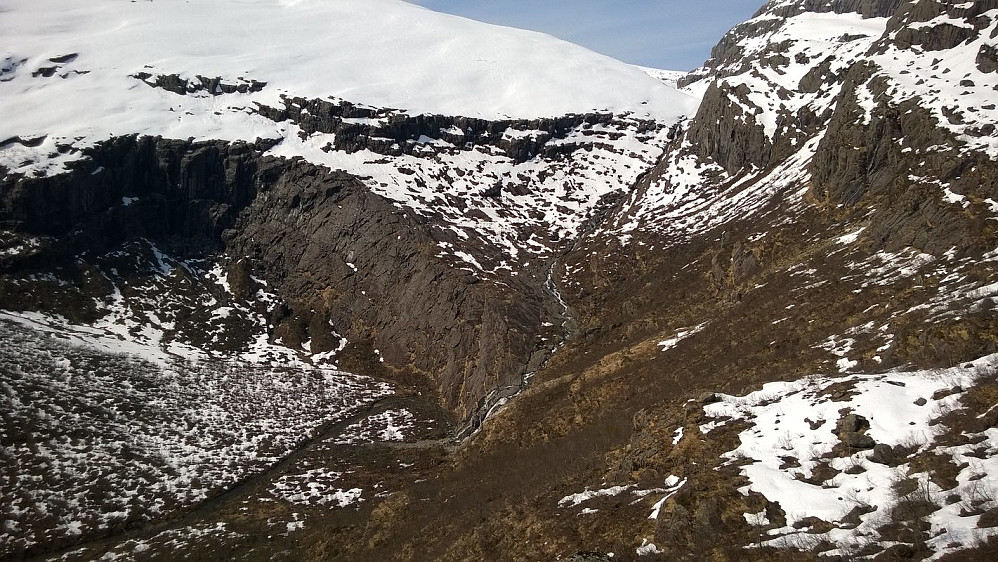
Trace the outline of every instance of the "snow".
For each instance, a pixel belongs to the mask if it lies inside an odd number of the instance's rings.
[[[681,479],[671,474],[665,481],[666,488],[660,491],[665,492],[665,496],[655,503],[650,514],[649,519],[658,519],[660,513],[666,501],[673,496],[686,484],[687,480],[686,478]]]
[[[817,347],[825,349],[837,357],[836,364],[840,372],[845,372],[852,369],[858,365],[858,361],[850,360],[847,356],[852,350],[856,340],[851,338],[843,338],[836,336],[830,336],[827,340]]]
[[[8,243],[8,247],[4,248],[0,248],[0,257],[11,256],[28,255],[34,251],[41,247],[41,240],[37,238],[17,234],[18,240],[12,244]],[[0,232],[0,234],[8,234],[5,232]]]
[[[860,108],[859,123],[870,124],[876,109],[873,86],[885,83],[893,105],[914,98],[965,144],[960,150],[982,150],[994,158],[998,153],[998,132],[991,125],[998,121],[998,108],[994,102],[994,91],[998,86],[998,74],[980,72],[975,63],[981,46],[995,44],[998,10],[992,10],[976,20],[987,25],[971,40],[950,50],[922,52],[918,47],[899,49],[889,45],[878,54],[886,38],[888,18],[863,18],[857,13],[805,12],[785,19],[766,12],[745,24],[773,26],[767,33],[730,36],[742,57],[713,69],[708,76],[683,88],[688,93],[703,92],[712,83],[719,84],[730,105],[741,109],[743,121],[761,126],[766,137],[775,142],[788,135],[797,153],[781,163],[776,171],[747,168],[730,175],[713,161],[696,158],[688,139],[660,165],[647,189],[634,191],[613,229],[621,244],[626,245],[637,231],[653,231],[676,243],[732,220],[756,213],[772,200],[791,206],[799,205],[810,184],[810,162],[825,132],[821,126],[812,138],[800,139],[794,125],[803,110],[826,119],[835,109],[841,93],[841,80],[828,81],[812,93],[801,88],[802,78],[827,62],[826,76],[841,76],[857,61],[867,61],[874,70],[873,78],[856,86],[851,95]],[[967,27],[966,21],[945,16],[924,24],[926,33],[937,23]],[[941,185],[945,201],[966,206],[969,201]],[[951,122],[943,110],[961,109],[962,122]],[[842,245],[856,241],[849,235],[839,238]],[[918,147],[927,151],[944,147]],[[770,11],[779,5],[770,3]]]
[[[966,197],[963,195],[952,192],[948,187],[943,187],[943,194],[944,200],[951,204],[958,204],[966,208],[969,204]]]
[[[673,88],[678,88],[678,81],[686,76],[687,72],[683,71],[666,70],[635,65],[636,67],[650,76]],[[703,96],[695,96],[699,98]]]
[[[147,239],[109,253],[104,259],[138,260],[149,272],[147,278],[130,280],[128,290],[111,267],[104,266],[101,271],[114,289],[106,302],[95,302],[100,318],[89,324],[73,324],[64,317],[27,311],[22,312],[0,311],[0,317],[38,331],[55,335],[71,343],[110,353],[127,353],[165,367],[180,358],[196,362],[218,358],[210,343],[235,337],[245,340],[245,345],[227,358],[238,363],[264,364],[307,367],[332,360],[343,347],[342,340],[339,350],[322,354],[303,353],[269,341],[267,312],[279,299],[267,291],[262,280],[253,279],[261,287],[248,302],[234,302],[224,269],[220,263],[204,265],[179,261],[161,251]],[[184,270],[190,282],[201,291],[195,298],[172,290],[171,277],[177,268]],[[192,328],[187,312],[193,307],[205,313],[202,326]],[[196,339],[208,334],[211,342],[192,343],[186,329],[193,329]],[[242,327],[234,327],[227,324],[229,318],[238,318],[245,322]]]
[[[801,204],[810,179],[809,162],[813,157],[823,136],[819,134],[802,145],[797,152],[773,168],[764,172],[753,167],[732,176],[714,162],[701,160],[691,153],[690,140],[685,140],[680,150],[669,152],[661,168],[662,173],[652,181],[646,190],[636,190],[631,196],[612,229],[615,233],[624,233],[638,228],[658,233],[669,239],[668,244],[676,244],[730,221],[749,217],[763,209],[768,202],[781,197],[785,204],[793,206]]]
[[[416,418],[410,411],[404,408],[390,410],[369,416],[362,420],[347,427],[334,442],[338,444],[353,444],[398,441],[404,441],[414,428]]]
[[[210,550],[233,540],[246,537],[246,535],[229,530],[227,523],[202,523],[194,525],[161,531],[146,538],[132,538],[116,544],[100,557],[100,561],[127,561],[150,558],[150,555],[138,556],[144,553],[169,552],[176,559],[187,559],[201,555],[206,550]],[[88,547],[82,547],[65,553],[57,558],[48,558],[52,560],[94,560],[94,552],[88,552]]]
[[[663,352],[674,348],[678,343],[691,336],[701,331],[706,325],[705,323],[699,325],[678,330],[673,337],[657,342]]]
[[[839,370],[843,372],[849,371],[854,368],[858,365],[858,361],[845,358],[841,358],[837,360],[836,364]]]
[[[645,556],[655,554],[660,554],[662,553],[654,543],[650,543],[644,540],[642,545],[636,549],[636,554],[639,556]]]
[[[743,514],[746,521],[749,525],[756,526],[765,526],[770,524],[768,517],[765,510],[758,513],[747,513]]]
[[[634,486],[613,486],[608,488],[592,491],[586,490],[586,491],[569,495],[562,498],[558,503],[558,507],[567,508],[574,507],[588,500],[599,497],[615,496],[625,492]]]
[[[441,254],[478,276],[493,275],[552,254],[579,231],[600,197],[631,187],[662,156],[669,124],[693,112],[710,79],[675,90],[680,73],[628,66],[548,37],[444,16],[395,0],[132,2],[53,0],[42,7],[28,0],[11,0],[4,7],[0,94],[5,103],[0,138],[48,136],[37,150],[15,142],[0,151],[0,163],[16,163],[15,172],[55,172],[74,155],[48,157],[61,142],[84,147],[114,135],[135,133],[230,140],[283,139],[269,154],[308,160],[360,176],[370,189],[415,212],[439,220],[448,239],[478,239],[505,260],[470,254],[451,242],[438,241]],[[768,530],[772,544],[796,532],[792,524],[812,515],[837,523],[853,506],[876,506],[857,529],[837,528],[825,535],[838,546],[871,532],[895,500],[888,492],[898,473],[870,461],[868,451],[828,460],[840,473],[821,486],[805,481],[837,443],[832,428],[844,408],[866,416],[876,442],[893,445],[934,436],[933,413],[955,406],[960,394],[931,400],[934,392],[970,382],[972,368],[856,374],[865,351],[854,336],[875,331],[886,342],[877,353],[891,349],[890,324],[859,326],[821,342],[838,374],[769,385],[747,397],[728,397],[706,408],[712,420],[699,427],[704,434],[726,425],[725,416],[752,423],[726,458],[756,460],[738,469],[750,482],[743,490],[761,493],[787,511],[788,528]],[[299,124],[270,122],[254,112],[255,104],[282,105],[282,96],[343,99],[399,112],[529,118],[595,110],[619,112],[611,122],[581,125],[545,143],[550,147],[585,146],[558,158],[515,161],[495,146],[462,147],[466,132],[454,124],[439,131],[455,142],[424,135],[402,143],[415,152],[391,157],[368,150],[351,153],[324,150],[334,134],[303,135]],[[772,169],[748,168],[732,174],[693,155],[688,141],[669,154],[648,186],[631,193],[613,233],[624,246],[642,229],[669,234],[673,243],[760,211],[770,200],[800,206],[810,178],[809,166],[822,136],[792,142],[796,153]],[[781,116],[807,108],[819,116],[832,108],[840,86],[803,93],[799,82],[816,63],[829,59],[833,75],[871,50],[886,29],[886,19],[862,19],[856,14],[804,14],[786,19],[774,33],[741,41],[748,56],[785,44],[782,55],[811,59],[812,64],[754,65],[724,77],[730,100],[772,140],[781,135]],[[997,76],[980,75],[973,63],[978,48],[992,43],[998,11],[991,11],[991,25],[965,45],[943,53],[892,49],[868,57],[896,101],[916,98],[969,148],[998,154],[994,135],[976,136],[973,128],[998,121],[993,99]],[[206,361],[207,352],[165,335],[176,320],[149,301],[143,310],[117,286],[102,320],[92,326],[73,326],[63,319],[34,313],[0,313],[3,318],[73,345],[142,357],[162,372],[168,391],[148,401],[154,406],[190,399],[170,385],[188,382],[176,366],[179,358]],[[944,272],[939,258],[909,247],[847,264],[860,288],[891,286],[933,268],[941,272],[938,293],[907,312],[926,310],[926,322],[997,302],[998,282],[965,278],[959,263]],[[188,446],[169,460],[211,477],[205,489],[221,485],[271,459],[298,434],[354,406],[336,403],[331,411],[305,413],[289,427],[266,413],[255,413],[260,436],[277,437],[278,452],[265,452],[258,438],[244,451],[223,450],[222,458],[237,458],[237,466],[216,467],[217,440]],[[364,491],[341,483],[342,473],[316,469],[290,473],[268,490],[273,497],[290,504],[341,508],[362,503]],[[263,364],[334,360],[336,352],[310,355],[310,341],[294,352],[268,341],[263,313],[214,301],[211,321],[243,316],[253,320],[252,342],[238,359]],[[413,435],[413,413],[400,407],[369,416],[345,429],[332,445],[403,442]],[[263,91],[217,95],[199,91],[182,97],[128,76],[137,72],[219,77],[226,83],[266,81]],[[197,420],[214,432],[242,410],[226,401],[227,378],[215,373],[189,388],[206,403],[186,409],[177,420]],[[614,486],[567,495],[557,503],[563,509],[628,493],[640,499],[655,493],[652,520],[687,481],[671,475],[658,490]],[[935,547],[968,542],[979,519],[959,514],[959,506],[944,506],[931,517]],[[966,448],[947,449],[966,466],[957,477],[961,488],[997,486],[995,461],[974,458]],[[61,515],[55,533],[71,537],[107,527],[121,511],[108,511],[98,523],[75,518],[87,505]],[[273,375],[254,389],[279,387],[273,407],[321,408],[290,395],[293,379]],[[72,469],[81,461],[71,444],[59,443],[37,454],[57,467]],[[871,79],[853,90],[862,124],[870,124],[877,109]],[[186,267],[150,244],[151,264],[161,278]],[[548,133],[516,125],[497,135],[506,142],[543,139]],[[481,199],[485,187],[506,186],[515,177],[530,193]],[[658,344],[665,353],[706,326],[682,327]],[[865,226],[832,239],[839,253],[853,252]],[[202,277],[231,295],[223,267],[217,263]],[[845,400],[832,401],[821,391],[847,382],[856,391]],[[313,383],[335,395],[340,373],[322,372]],[[944,202],[967,207],[970,199],[937,182]],[[60,374],[76,370],[69,358],[42,362]],[[749,526],[773,526],[765,512],[743,514]],[[360,392],[357,407],[388,390],[371,385]],[[943,110],[966,106],[965,123],[951,123]],[[912,28],[967,24],[944,16]],[[385,119],[345,118],[345,124],[378,127]],[[4,255],[31,251],[37,240],[2,250]],[[58,65],[54,78],[31,77],[32,71]],[[998,431],[982,434],[991,451],[998,445]],[[797,457],[802,466],[781,469],[783,456]],[[818,271],[802,267],[789,275],[808,279]],[[55,502],[35,494],[40,513]],[[173,509],[169,496],[149,509]],[[659,553],[646,540],[637,555]],[[80,55],[62,64],[48,60],[71,53]],[[675,446],[685,437],[682,426],[671,437]],[[109,382],[100,380],[91,385],[99,395]],[[101,443],[114,461],[116,444]],[[865,469],[861,476],[844,472],[855,465]],[[994,356],[972,364],[994,366]],[[122,197],[121,205],[137,204],[137,198]],[[262,289],[261,302],[277,298]],[[288,533],[304,524],[287,522]],[[731,92],[746,85],[745,97]]]
[[[0,88],[5,117],[0,122],[0,139],[48,137],[35,152],[15,142],[0,153],[0,161],[16,170],[26,154],[45,155],[59,142],[86,146],[113,136],[137,133],[175,138],[242,140],[289,138],[291,129],[255,114],[256,104],[281,107],[281,96],[344,100],[366,105],[422,113],[498,118],[537,118],[599,110],[672,120],[695,109],[696,101],[631,66],[543,34],[491,25],[431,11],[400,0],[340,0],[291,2],[283,0],[191,0],[187,2],[51,1],[9,0],[0,24],[6,73]],[[221,78],[225,84],[266,83],[261,91],[215,95],[205,91],[179,95],[149,85],[131,75],[141,72],[158,76]],[[55,75],[33,77],[32,72],[53,67]],[[63,64],[50,62],[69,53],[79,55]]]
[[[493,260],[454,249],[451,242],[439,241],[444,253],[486,277],[502,269],[502,259],[521,261],[524,254],[545,255],[576,236],[602,196],[626,189],[658,161],[667,142],[668,124],[619,116],[600,126],[583,123],[546,142],[546,146],[573,149],[556,157],[535,156],[520,163],[491,145],[442,149],[431,155],[383,155],[367,150],[352,152],[322,150],[334,135],[316,133],[302,140],[297,126],[290,126],[294,133],[269,153],[290,158],[303,154],[308,160],[361,177],[370,189],[414,213],[434,218],[461,240],[475,240],[491,250]],[[487,188],[511,183],[529,187],[528,192],[519,195],[504,191],[496,198],[481,196]],[[413,171],[409,174],[398,173],[401,168]],[[545,232],[550,235],[538,237],[537,232]]]
[[[200,140],[251,141],[260,138],[279,140],[267,155],[305,160],[357,176],[374,192],[415,214],[434,218],[461,240],[479,240],[484,250],[444,252],[482,278],[515,275],[524,253],[548,255],[576,236],[602,196],[627,189],[661,157],[671,124],[696,111],[700,98],[661,83],[662,73],[636,68],[541,34],[493,26],[433,12],[398,0],[336,0],[289,3],[276,0],[119,3],[103,0],[83,4],[54,0],[43,8],[28,0],[14,0],[6,10],[0,28],[5,40],[7,73],[0,85],[6,119],[0,119],[0,138],[45,138],[37,148],[13,142],[0,150],[0,162],[18,174],[55,174],[83,153],[58,147],[85,148],[116,135],[141,134]],[[376,140],[392,117],[429,113],[498,119],[552,117],[589,112],[601,113],[600,122],[584,122],[553,135],[516,121],[484,143],[459,142],[470,134],[457,123],[408,139],[384,139],[393,149],[327,150],[337,135],[319,132],[304,133],[298,120],[275,122],[260,116],[258,106],[281,108],[293,98],[350,102],[376,111],[377,118],[351,117],[340,119]],[[188,91],[185,96],[155,86],[156,78],[174,76],[200,84],[200,76],[230,85],[265,84],[261,90],[230,93]],[[501,147],[529,139],[540,148],[525,161],[515,160]],[[31,72],[70,52],[77,57],[62,63],[53,78],[31,77]],[[482,193],[512,184],[525,188],[487,198]],[[270,358],[262,343],[248,357]]]
[[[890,79],[889,93],[896,103],[917,98],[921,106],[927,108],[937,120],[938,125],[952,131],[964,144],[961,150],[980,150],[993,158],[998,157],[998,131],[981,135],[981,129],[998,121],[998,108],[995,103],[995,89],[998,85],[998,74],[980,72],[976,63],[981,48],[986,45],[993,47],[998,43],[998,10],[989,10],[977,19],[989,22],[969,40],[950,49],[923,52],[920,48],[900,49],[891,44],[883,52],[871,58],[880,66],[880,75]],[[945,14],[928,22],[906,22],[908,27],[931,33],[934,28],[941,25],[968,27],[970,23],[966,19]],[[958,109],[961,117],[957,122],[951,121],[944,111],[949,109]]]
[[[862,227],[848,234],[841,236],[835,240],[836,243],[844,245],[851,244],[858,240],[859,236],[865,229],[865,227]]]
[[[337,371],[301,367],[286,368],[161,357],[162,363],[154,363],[126,353],[76,344],[58,331],[42,332],[4,320],[0,322],[0,406],[7,420],[0,428],[5,457],[15,464],[10,486],[0,487],[0,503],[12,507],[7,515],[17,527],[0,541],[0,556],[20,548],[70,537],[92,538],[127,520],[150,521],[187,508],[276,463],[323,427],[391,393],[391,387],[368,378]],[[339,505],[357,500],[354,494],[335,498]]]
[[[935,256],[918,251],[913,248],[907,248],[902,251],[896,253],[885,251],[879,252],[860,262],[847,264],[849,268],[860,273],[869,280],[861,286],[884,286],[892,284],[901,279],[914,276],[925,267],[937,261]]]
[[[749,482],[742,493],[757,492],[780,506],[787,516],[787,527],[768,530],[768,546],[786,546],[788,537],[800,532],[794,525],[806,517],[816,517],[835,524],[856,507],[867,506],[870,510],[856,527],[835,525],[832,531],[818,535],[843,548],[859,542],[864,536],[874,534],[899,500],[891,489],[900,477],[920,481],[925,493],[940,499],[945,492],[929,480],[927,474],[906,463],[896,468],[870,461],[871,451],[859,451],[847,456],[829,455],[839,440],[833,428],[844,413],[856,413],[868,419],[870,427],[866,434],[882,445],[927,447],[946,429],[932,420],[959,405],[961,393],[972,386],[982,370],[994,370],[998,363],[998,354],[948,369],[856,375],[834,378],[815,376],[793,382],[777,382],[764,385],[762,389],[742,397],[721,395],[722,401],[703,407],[710,418],[748,421],[752,425],[739,434],[740,446],[725,455],[726,460],[739,462],[739,469]],[[971,546],[974,539],[998,530],[975,529],[977,517],[961,511],[961,505],[948,504],[929,516],[933,532],[930,546],[936,550],[935,558],[959,546]],[[953,462],[961,468],[957,479],[963,496],[973,493],[971,483],[983,489],[998,485],[998,458],[980,458],[974,451],[978,444],[935,448],[936,453],[953,455]],[[807,482],[823,462],[840,472],[821,483]],[[851,385],[849,397],[835,400],[824,390],[833,385]],[[764,527],[771,525],[765,513],[745,514],[748,524]],[[988,428],[984,445],[991,450],[998,445],[998,432]],[[783,458],[797,458],[800,466],[785,468]]]
[[[284,474],[272,484],[269,491],[272,496],[291,504],[302,506],[317,506],[337,508],[343,508],[363,502],[363,490],[359,488],[342,489],[335,485],[344,474],[323,468],[318,468],[299,473]]]
[[[826,104],[838,94],[840,87],[824,88],[814,93],[803,92],[798,86],[810,68],[808,64],[794,63],[798,56],[805,56],[816,63],[830,59],[832,72],[838,72],[859,58],[875,39],[879,38],[886,28],[887,18],[863,18],[854,12],[845,14],[805,12],[788,19],[771,34],[743,38],[740,45],[748,58],[770,52],[774,45],[781,45],[780,54],[791,60],[789,64],[779,66],[754,62],[748,70],[725,78],[725,82],[732,90],[742,85],[749,87],[747,103],[730,96],[733,102],[743,105],[746,115],[756,115],[756,121],[763,125],[767,137],[773,138],[777,131],[777,115],[784,112],[794,114],[800,109],[809,105],[815,107]],[[851,41],[840,41],[843,36],[859,37]]]
[[[854,93],[857,104],[863,112],[862,124],[867,125],[871,124],[873,111],[876,109],[876,102],[873,94],[866,83],[857,86]]]
[[[631,501],[632,505],[637,503],[652,495],[663,494],[661,498],[656,501],[652,508],[650,519],[657,519],[660,512],[666,501],[677,493],[687,483],[687,479],[671,475],[664,480],[664,487],[648,489],[637,489],[635,485],[619,485],[593,490],[586,489],[585,491],[568,495],[559,500],[558,507],[564,509],[574,508],[586,502],[601,498],[615,497],[627,492],[637,499]],[[587,507],[581,513],[593,513],[598,510]]]

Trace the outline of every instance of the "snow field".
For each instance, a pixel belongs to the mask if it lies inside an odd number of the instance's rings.
[[[73,346],[63,340],[7,322],[0,322],[4,345],[0,353],[0,402],[4,416],[1,454],[12,473],[0,490],[6,521],[0,541],[3,553],[10,555],[35,544],[90,536],[129,523],[160,518],[175,510],[191,506],[278,461],[321,427],[391,393],[390,387],[366,378],[335,371],[303,368],[281,369],[250,365],[217,365],[176,360],[165,367],[134,356]]]
[[[829,541],[841,554],[852,555],[865,544],[885,541],[879,533],[906,503],[920,498],[932,502],[936,509],[926,517],[931,525],[929,544],[936,557],[952,550],[969,547],[998,529],[977,527],[981,513],[997,507],[994,495],[983,491],[998,489],[998,430],[991,428],[979,434],[964,435],[972,444],[949,446],[936,441],[950,430],[938,422],[947,413],[961,409],[961,397],[983,377],[993,377],[998,364],[998,356],[992,355],[951,369],[858,375],[833,378],[816,376],[789,383],[768,383],[760,390],[742,397],[720,395],[720,402],[703,407],[711,422],[700,428],[708,439],[712,430],[737,419],[753,425],[739,434],[741,444],[724,457],[739,464],[741,473],[751,481],[741,492],[757,492],[778,505],[786,515],[786,527],[778,527],[762,517],[747,513],[747,521],[756,523],[765,534],[762,545],[785,547]],[[892,467],[882,463],[870,449],[840,455],[836,424],[847,413],[859,414],[869,421],[868,435],[877,443],[917,453],[926,451],[949,456],[959,469],[955,487],[944,490],[936,482],[935,475],[906,460]],[[814,516],[834,526],[827,532],[813,531],[808,519]],[[902,493],[897,490],[903,480],[919,483],[915,490]],[[859,523],[844,521],[850,513],[861,513]],[[825,476],[830,466],[833,476],[816,478],[819,467]]]
[[[0,140],[44,138],[38,151],[16,143],[0,151],[0,162],[18,171],[58,171],[73,155],[40,161],[21,170],[24,156],[50,154],[58,143],[82,148],[113,136],[136,134],[181,138],[243,140],[290,138],[290,131],[256,113],[257,104],[280,107],[281,96],[346,99],[352,102],[410,112],[490,118],[536,118],[594,111],[626,112],[669,121],[695,107],[695,101],[637,68],[543,34],[490,25],[431,11],[400,0],[342,0],[295,2],[276,0],[193,0],[189,2],[121,2],[101,0],[81,4],[67,0],[54,0],[41,5],[30,0],[13,0],[7,4],[0,32],[7,40],[0,54],[0,95],[4,100],[5,117],[0,125]],[[233,85],[263,83],[262,89],[242,92],[202,91],[183,96],[151,87],[136,77],[140,73],[194,80],[201,76]]]
[[[344,474],[322,468],[308,470],[302,473],[282,475],[268,490],[272,496],[293,504],[305,506],[317,506],[331,508],[342,508],[363,501],[362,494],[363,490],[359,488],[342,489],[335,485]]]
[[[606,123],[580,124],[558,137],[546,139],[539,153],[520,163],[490,144],[474,146],[456,145],[440,140],[424,153],[394,155],[362,150],[352,153],[324,150],[335,135],[315,132],[301,139],[294,124],[285,141],[270,151],[272,155],[290,157],[303,154],[308,160],[362,177],[371,190],[416,213],[441,221],[442,235],[489,249],[486,255],[475,256],[452,247],[452,242],[440,241],[441,255],[453,260],[455,265],[481,276],[515,275],[534,258],[547,256],[567,241],[575,238],[597,204],[605,195],[626,189],[657,162],[668,140],[668,123],[638,119],[632,116],[615,116]],[[505,133],[522,136],[524,132],[508,128]],[[493,196],[484,195],[498,188]]]

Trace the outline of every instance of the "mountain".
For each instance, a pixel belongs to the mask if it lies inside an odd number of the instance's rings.
[[[703,67],[687,74],[635,68],[539,34],[480,24],[390,0],[109,2],[9,3],[0,22],[6,42],[0,85],[4,118],[0,130],[0,368],[3,457],[11,475],[0,489],[6,509],[0,552],[13,559],[147,558],[713,560],[992,559],[998,530],[996,274],[998,1],[774,0],[722,38]]]

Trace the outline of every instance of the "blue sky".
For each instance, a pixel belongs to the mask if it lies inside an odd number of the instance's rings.
[[[689,70],[699,66],[709,55],[710,49],[729,28],[747,19],[764,4],[764,0],[411,0],[416,3],[437,11],[459,15],[486,22],[544,32],[630,63],[673,70]]]

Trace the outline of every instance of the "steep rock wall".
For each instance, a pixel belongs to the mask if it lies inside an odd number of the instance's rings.
[[[127,241],[145,237],[180,258],[221,259],[233,264],[229,279],[264,278],[285,302],[270,311],[271,338],[297,350],[308,341],[314,354],[338,348],[341,335],[352,344],[353,368],[384,372],[439,395],[441,402],[461,418],[470,416],[484,396],[497,387],[519,387],[524,372],[548,351],[537,336],[548,305],[543,288],[543,270],[524,272],[501,281],[485,280],[438,257],[438,241],[457,242],[426,218],[412,215],[370,191],[355,177],[298,161],[262,156],[267,146],[124,137],[100,145],[69,174],[38,178],[5,177],[0,187],[0,222],[5,232],[38,238],[41,248],[27,256],[4,257],[3,272],[83,267]],[[96,281],[68,302],[20,302],[16,308],[46,307],[79,321],[93,320],[86,299],[106,297]],[[88,275],[77,274],[80,285]]]

